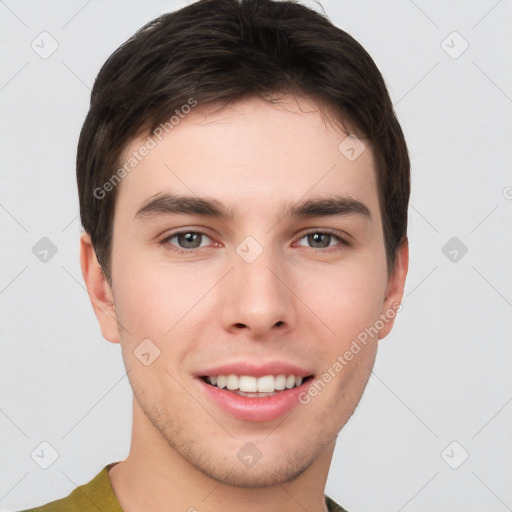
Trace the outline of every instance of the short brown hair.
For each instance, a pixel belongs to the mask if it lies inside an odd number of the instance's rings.
[[[267,99],[273,94],[293,93],[310,97],[328,109],[337,121],[350,123],[372,147],[376,162],[379,199],[383,223],[388,275],[393,271],[397,250],[407,234],[407,215],[410,190],[410,162],[405,140],[382,76],[373,60],[360,44],[347,33],[331,23],[327,17],[294,1],[250,0],[200,0],[191,5],[153,20],[142,28],[112,54],[100,70],[93,87],[90,108],[81,131],[77,153],[77,176],[82,226],[91,236],[93,246],[107,280],[111,283],[111,250],[116,187],[102,198],[92,192],[107,182],[118,168],[121,154],[131,140],[146,130],[151,133],[192,98],[200,105],[225,104],[251,96]]]

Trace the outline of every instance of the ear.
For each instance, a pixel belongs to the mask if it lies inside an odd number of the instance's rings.
[[[388,335],[394,325],[394,321],[397,313],[401,308],[401,304],[403,296],[406,278],[408,270],[409,256],[408,240],[406,236],[397,250],[395,262],[392,275],[388,279],[388,283],[386,289],[386,295],[381,312],[381,318],[384,324],[383,328],[379,330],[379,340]]]
[[[113,343],[120,343],[119,331],[113,293],[106,279],[103,271],[96,257],[95,251],[93,247],[90,235],[86,232],[81,235],[80,242],[80,260],[82,273],[93,309],[98,320],[103,337],[107,340]]]

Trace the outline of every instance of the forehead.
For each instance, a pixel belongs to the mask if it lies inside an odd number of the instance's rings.
[[[198,105],[187,114],[182,113],[157,136],[146,134],[135,139],[126,147],[121,158],[121,165],[129,161],[135,164],[118,185],[116,208],[134,214],[147,199],[162,192],[201,197],[215,198],[238,212],[255,213],[255,205],[259,205],[260,215],[291,201],[335,194],[347,196],[363,202],[372,210],[372,216],[379,216],[374,159],[372,149],[361,141],[348,138],[346,132],[326,120],[315,103],[309,99],[284,96],[277,105],[254,97],[240,101],[220,110]],[[346,153],[347,146],[354,145],[357,158],[353,158],[354,151]]]

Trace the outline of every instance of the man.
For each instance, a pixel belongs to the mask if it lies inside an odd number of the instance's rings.
[[[409,195],[409,160],[405,142],[380,72],[360,44],[319,14],[297,3],[266,0],[202,0],[147,24],[108,59],[96,79],[78,147],[77,172],[82,225],[81,262],[83,276],[104,338],[120,345],[134,395],[132,442],[128,459],[108,465],[94,478],[67,497],[33,510],[47,511],[278,511],[344,511],[323,494],[337,435],[355,410],[373,368],[378,342],[390,332],[402,297],[408,267],[407,210]]]

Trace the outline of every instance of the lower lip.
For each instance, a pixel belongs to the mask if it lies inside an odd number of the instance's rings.
[[[294,388],[281,391],[272,396],[255,398],[241,396],[235,393],[210,385],[199,378],[197,379],[201,387],[209,399],[211,400],[224,411],[236,419],[255,422],[265,422],[277,419],[292,411],[295,406],[299,404],[298,395],[305,391],[309,386],[313,379],[310,377],[303,382],[300,386]]]

